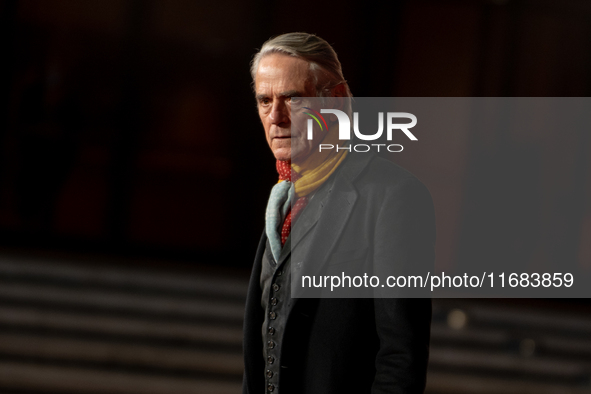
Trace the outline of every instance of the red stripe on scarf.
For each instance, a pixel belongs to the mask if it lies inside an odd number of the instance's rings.
[[[309,200],[307,196],[297,199],[290,210],[287,214],[282,227],[281,236],[281,244],[284,245],[291,231],[291,225],[297,218],[299,214],[307,204]],[[291,168],[291,161],[286,161],[276,160],[276,167],[280,180],[295,182],[302,177]]]

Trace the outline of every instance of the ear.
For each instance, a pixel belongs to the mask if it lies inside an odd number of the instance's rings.
[[[344,106],[344,102],[347,98],[346,88],[344,84],[340,83],[331,89],[332,96],[334,97],[341,98],[339,99],[334,100],[334,103],[333,108],[341,110],[343,110]]]
[[[332,96],[337,97],[346,97],[346,88],[344,84],[342,83],[341,83],[332,88]]]

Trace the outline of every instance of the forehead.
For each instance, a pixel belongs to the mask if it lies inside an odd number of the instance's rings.
[[[281,54],[271,54],[265,56],[260,60],[255,79],[255,88],[258,93],[266,93],[271,94],[291,90],[305,91],[312,86],[312,77],[309,63],[303,59]]]

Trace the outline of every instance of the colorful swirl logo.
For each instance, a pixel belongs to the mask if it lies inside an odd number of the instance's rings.
[[[313,114],[309,112],[304,112],[304,114],[306,114],[310,116],[317,122],[323,132],[324,129],[322,124],[318,118],[318,117],[322,120],[328,131],[328,127],[326,122],[322,115],[316,111],[308,107],[302,107],[312,112],[314,112],[314,114]],[[317,116],[313,115],[316,114]]]

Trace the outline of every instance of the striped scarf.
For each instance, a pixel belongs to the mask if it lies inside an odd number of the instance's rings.
[[[276,167],[279,174],[279,181],[273,188],[270,195],[266,213],[266,232],[274,258],[278,261],[281,250],[290,233],[291,225],[297,218],[299,214],[305,207],[309,200],[308,196],[323,184],[343,161],[348,151],[344,150],[337,151],[333,149],[314,152],[299,165],[293,164],[289,161],[283,161],[277,160]],[[330,144],[336,147],[338,143],[338,132],[331,129],[321,143]]]

